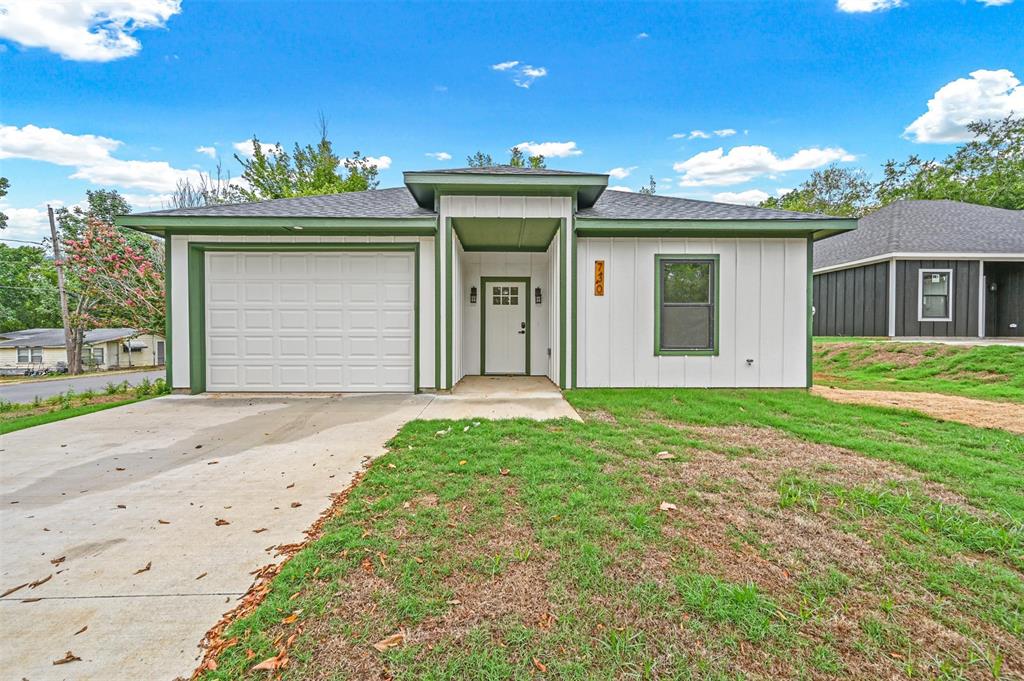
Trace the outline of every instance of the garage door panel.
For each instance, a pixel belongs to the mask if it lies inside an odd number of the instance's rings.
[[[207,387],[211,390],[271,391],[382,391],[412,391],[414,382],[414,256],[410,253],[212,253],[207,255]]]

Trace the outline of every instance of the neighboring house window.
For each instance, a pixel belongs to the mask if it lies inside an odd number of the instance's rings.
[[[43,347],[33,347],[31,350],[31,363],[43,363]]]
[[[952,321],[952,269],[920,269],[919,274],[919,282],[918,321]]]
[[[655,354],[717,354],[718,342],[717,318],[718,290],[718,256],[690,256],[656,255],[656,268]]]
[[[22,363],[28,363],[30,360],[30,351],[28,347],[17,347],[17,362]]]
[[[94,361],[96,365],[104,365],[104,348],[100,347],[95,347],[92,351]]]

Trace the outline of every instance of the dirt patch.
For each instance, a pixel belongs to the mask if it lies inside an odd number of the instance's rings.
[[[1024,435],[1024,404],[987,401],[958,396],[929,393],[865,390],[850,390],[820,386],[811,388],[811,393],[836,402],[909,409],[940,420],[952,421],[983,428],[995,428]]]
[[[914,367],[925,361],[963,352],[960,348],[935,344],[891,343],[846,343],[841,342],[826,344],[817,356],[821,359],[829,362],[836,354],[847,353],[850,358],[849,367],[854,368],[883,364],[901,368]]]

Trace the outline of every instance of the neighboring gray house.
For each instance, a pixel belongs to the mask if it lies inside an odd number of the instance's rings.
[[[165,357],[165,342],[162,337],[148,334],[140,335],[134,328],[102,328],[85,331],[82,352],[82,362],[85,369],[100,370],[163,365]],[[66,363],[67,358],[63,328],[35,328],[0,333],[0,375],[23,374],[29,371],[51,371]]]
[[[857,229],[814,244],[814,335],[822,336],[1024,337],[1024,212],[945,200],[899,200],[860,219]]]
[[[117,224],[163,237],[166,244],[169,382],[176,391],[448,391],[466,375],[521,374],[547,377],[560,386],[796,387],[809,385],[811,244],[814,240],[856,227],[855,220],[608,190],[608,174],[502,167],[404,172],[405,187],[118,216]]]

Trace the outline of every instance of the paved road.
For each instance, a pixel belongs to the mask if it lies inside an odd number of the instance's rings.
[[[70,390],[77,392],[89,390],[102,391],[108,383],[120,383],[127,380],[130,385],[136,385],[147,378],[151,381],[165,377],[165,373],[163,369],[127,373],[96,374],[57,380],[47,380],[32,382],[24,382],[11,385],[0,385],[0,400],[11,402],[30,402],[37,396],[41,398],[51,397]]]
[[[303,533],[331,503],[330,494],[345,489],[366,458],[384,453],[386,443],[406,421],[419,417],[432,395],[390,395],[309,397],[163,397],[11,433],[0,438],[0,523],[4,545],[0,555],[0,593],[41,579],[37,589],[26,586],[0,600],[0,671],[1,679],[120,681],[189,677],[196,664],[200,638],[249,588],[254,570],[281,559],[265,547],[304,541]],[[51,664],[70,650],[82,660],[66,667]]]

